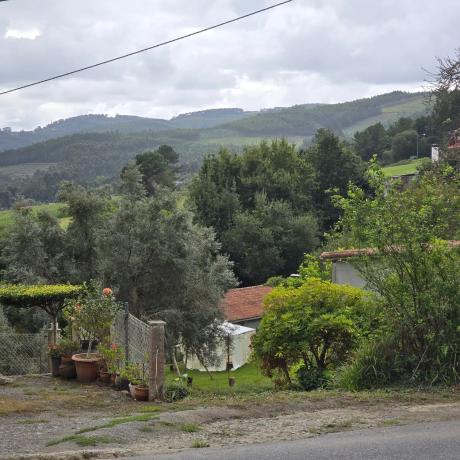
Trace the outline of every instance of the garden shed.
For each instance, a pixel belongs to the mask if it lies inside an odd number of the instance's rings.
[[[235,324],[224,322],[221,326],[224,336],[219,345],[217,350],[218,360],[216,364],[208,367],[208,371],[223,371],[227,370],[227,361],[231,362],[233,366],[232,370],[238,369],[249,361],[251,350],[250,346],[251,342],[251,337],[255,334],[256,330],[252,328]],[[194,370],[205,371],[205,367],[201,364],[197,357],[194,356],[189,359],[187,367]]]

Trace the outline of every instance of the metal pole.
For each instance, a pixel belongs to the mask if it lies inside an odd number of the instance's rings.
[[[125,301],[124,306],[124,330],[125,352],[125,360],[126,366],[129,362],[129,303]]]

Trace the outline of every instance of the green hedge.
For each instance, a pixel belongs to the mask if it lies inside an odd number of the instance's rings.
[[[83,291],[84,285],[75,285],[63,284],[61,285],[6,285],[0,286],[0,303],[20,307],[42,307],[57,303],[61,303],[66,299],[78,296]]]

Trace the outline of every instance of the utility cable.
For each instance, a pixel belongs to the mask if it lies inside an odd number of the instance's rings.
[[[154,49],[209,31],[241,20],[267,11],[292,2],[294,0],[285,0],[285,1],[251,12],[233,19],[222,22],[215,25],[198,30],[194,32],[177,37],[151,46],[132,52],[77,69],[41,80],[20,86],[1,92],[0,91],[0,96],[34,86],[71,75],[97,67],[135,55]]]

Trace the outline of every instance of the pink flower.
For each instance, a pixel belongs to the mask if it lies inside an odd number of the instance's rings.
[[[111,296],[113,293],[112,289],[108,288],[104,288],[103,291],[102,290],[104,296],[107,297]]]
[[[118,345],[114,343],[111,344],[111,349],[114,350],[116,350],[118,347]]]

